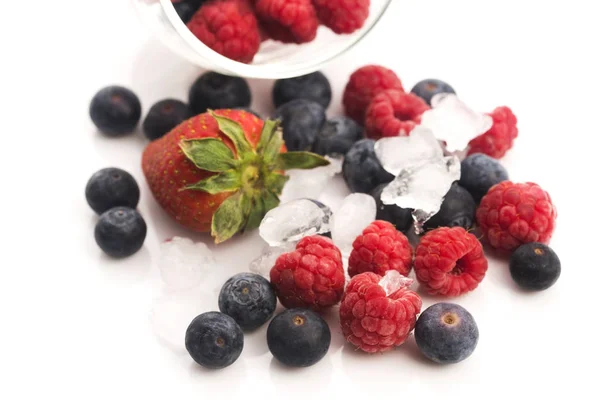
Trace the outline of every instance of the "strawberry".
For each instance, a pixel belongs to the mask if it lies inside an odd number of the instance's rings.
[[[153,195],[164,210],[183,226],[199,232],[211,232],[217,244],[226,240],[236,233],[258,227],[265,213],[279,204],[279,196],[288,177],[284,175],[284,170],[297,168],[308,169],[329,164],[327,160],[315,154],[307,152],[286,152],[278,121],[264,121],[245,111],[228,109],[212,111],[198,115],[182,123],[161,138],[150,143],[143,152],[142,169]]]

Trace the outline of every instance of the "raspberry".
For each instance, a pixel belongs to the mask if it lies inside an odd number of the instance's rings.
[[[416,276],[421,285],[425,286],[430,294],[436,295],[457,296],[475,289],[484,277],[488,266],[488,262],[484,255],[482,245],[476,237],[461,227],[442,227],[425,233],[416,249],[416,255],[414,265]]]
[[[373,272],[383,277],[388,270],[395,270],[406,277],[411,270],[413,252],[406,236],[400,232],[390,222],[378,220],[372,223],[355,239],[348,263],[348,272],[351,277],[364,272]]]
[[[408,136],[410,132],[421,120],[421,115],[430,108],[422,99],[411,93],[407,93],[397,90],[387,90],[374,97],[366,112],[365,123],[366,136],[373,139],[378,139],[382,137],[404,136]]]
[[[374,97],[383,91],[390,89],[394,89],[404,91],[402,84],[398,76],[391,70],[378,65],[368,65],[360,68],[351,75],[345,89],[343,96],[343,102],[345,110],[345,114],[358,122],[363,125],[366,110]]]
[[[518,136],[517,119],[509,107],[503,106],[495,109],[490,115],[493,120],[493,125],[488,131],[471,140],[469,144],[469,154],[482,153],[494,158],[501,158],[512,146],[514,139]]]
[[[535,183],[514,183],[510,181],[504,181],[492,187],[482,199],[479,207],[476,212],[476,217],[480,228],[491,246],[498,249],[512,251],[524,243],[537,242],[548,244],[554,229],[557,212],[548,193]]]
[[[281,255],[276,261],[275,265],[270,272],[270,280],[282,305],[287,308],[310,308],[316,311],[338,304],[343,293],[345,280],[340,251],[329,238],[322,236],[311,236],[304,238],[298,242],[295,251]]]
[[[310,0],[255,0],[255,7],[256,13],[261,22],[261,25],[270,38],[281,41],[285,43],[304,43],[312,41],[316,36],[319,23],[315,10]]]
[[[186,25],[194,35],[207,46],[218,53],[233,60],[245,63],[251,62],[258,51],[261,40],[257,20],[248,4],[239,0],[216,0],[203,4]]]
[[[317,12],[319,20],[337,34],[348,34],[353,32],[362,27],[369,14],[370,0],[311,0]]]
[[[385,289],[378,284],[382,277],[369,271],[355,276],[350,281],[342,298],[340,306],[340,321],[343,334],[348,341],[364,351],[370,353],[387,351],[403,343],[415,325],[417,315],[420,311],[422,302],[418,294],[406,288],[402,288],[386,297]]]

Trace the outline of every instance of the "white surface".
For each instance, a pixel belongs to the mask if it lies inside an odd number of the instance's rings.
[[[169,95],[185,99],[187,88],[200,71],[173,56],[148,37],[125,0],[8,2],[3,7],[2,118],[2,253],[0,285],[2,324],[0,331],[0,399],[118,399],[257,398],[346,398],[355,396],[400,399],[457,397],[471,399],[569,394],[569,399],[594,397],[598,355],[598,237],[597,162],[599,90],[597,44],[600,33],[594,2],[583,0],[538,2],[517,0],[459,1],[396,0],[380,26],[362,44],[323,70],[333,82],[335,96],[329,114],[339,115],[341,90],[350,72],[369,61],[395,68],[408,89],[420,78],[435,77],[451,82],[466,103],[484,112],[504,103],[512,107],[519,119],[520,135],[513,149],[502,161],[515,181],[535,180],[551,193],[558,208],[558,227],[551,243],[561,258],[564,272],[556,285],[544,293],[524,294],[514,288],[505,262],[492,257],[487,277],[475,292],[455,300],[473,313],[482,334],[476,352],[464,363],[442,367],[425,362],[417,352],[413,339],[391,354],[367,356],[344,345],[332,312],[328,317],[334,336],[328,356],[313,368],[292,371],[271,360],[264,338],[265,328],[247,336],[243,355],[230,369],[214,372],[196,367],[186,355],[175,355],[152,336],[148,315],[153,300],[161,295],[159,273],[153,262],[160,240],[184,232],[157,207],[141,177],[140,157],[145,141],[140,133],[124,139],[109,140],[96,133],[87,115],[88,100],[100,86],[116,83],[129,85],[141,96],[145,112],[153,102]],[[115,262],[102,255],[92,239],[95,216],[84,201],[84,185],[94,170],[113,165],[132,171],[143,190],[139,208],[150,227],[144,248],[131,259]],[[218,247],[224,277],[244,269],[263,247],[256,233]],[[255,108],[269,112],[271,81],[252,82]],[[332,205],[346,193],[342,181],[327,189]],[[424,296],[425,307],[439,300]]]

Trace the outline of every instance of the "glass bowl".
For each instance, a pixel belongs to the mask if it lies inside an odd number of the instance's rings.
[[[371,0],[369,17],[361,29],[349,35],[338,35],[323,26],[319,27],[317,38],[311,42],[302,45],[286,44],[269,40],[261,44],[261,48],[251,64],[237,62],[220,55],[206,46],[189,31],[176,12],[170,0],[132,0],[141,19],[161,42],[178,55],[201,67],[224,74],[255,78],[276,79],[300,76],[321,69],[323,65],[350,49],[369,33],[380,19],[392,0]]]

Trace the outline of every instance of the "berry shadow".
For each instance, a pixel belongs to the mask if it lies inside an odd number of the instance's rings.
[[[269,351],[267,343],[266,335],[268,324],[270,323],[270,319],[262,326],[255,330],[251,331],[244,331],[244,345],[243,356],[248,357],[258,357],[268,353]]]
[[[308,388],[307,382],[311,382],[310,387],[317,391],[322,387],[330,384],[333,367],[333,363],[329,352],[325,357],[315,364],[308,367],[290,367],[280,363],[277,359],[272,358],[270,363],[269,370],[271,380],[275,385],[288,387],[292,386],[296,386],[304,391]]]
[[[98,249],[99,257],[101,261],[100,265],[104,274],[110,275],[111,280],[118,280],[128,282],[139,282],[145,280],[149,275],[151,268],[151,260],[150,253],[144,245],[138,252],[131,256],[119,259],[110,257]]]
[[[320,313],[320,314],[327,323],[330,329],[331,333],[331,341],[329,349],[327,354],[333,354],[339,350],[346,342],[341,331],[339,319],[339,306],[335,306]]]
[[[226,376],[231,382],[239,382],[243,380],[247,374],[247,368],[244,358],[245,347],[239,358],[231,365],[225,368],[219,369],[213,369],[204,367],[191,360],[189,362],[188,370],[190,378],[197,381],[198,383],[202,382],[206,384],[206,378],[222,378]]]

